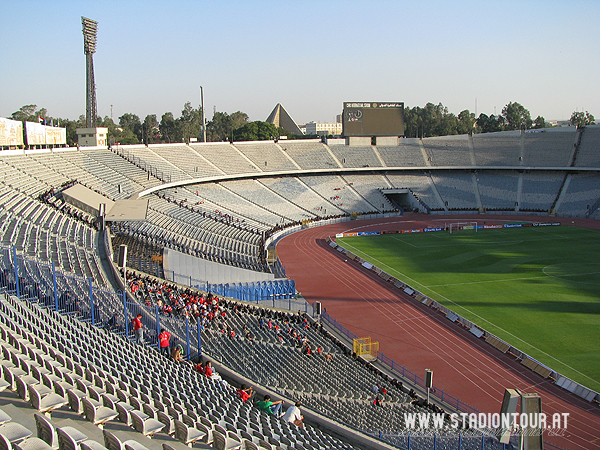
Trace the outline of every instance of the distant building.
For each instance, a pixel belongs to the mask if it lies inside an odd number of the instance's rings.
[[[327,135],[339,136],[342,134],[343,128],[343,123],[326,123],[310,122],[305,124],[306,130],[305,135],[310,135],[329,136]]]
[[[78,139],[78,143],[80,147],[87,146],[108,146],[108,141],[107,137],[108,133],[108,128],[102,127],[96,128],[77,128],[76,131]]]

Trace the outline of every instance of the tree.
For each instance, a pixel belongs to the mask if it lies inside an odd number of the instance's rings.
[[[578,127],[595,124],[595,119],[593,115],[586,111],[585,114],[582,110],[582,112],[573,112],[570,118],[570,124]]]
[[[545,123],[545,118],[541,116],[537,116],[534,121],[533,124],[533,128],[537,129],[546,128],[547,126],[546,121]]]
[[[476,122],[479,129],[481,133],[496,132],[503,130],[504,122],[504,116],[497,116],[493,115],[489,116],[481,112]]]
[[[248,123],[249,117],[246,113],[240,111],[236,111],[230,115],[230,117],[232,129],[236,130],[236,129],[240,128],[246,124]]]
[[[476,121],[475,114],[470,112],[469,110],[464,110],[459,113],[458,118],[458,134],[469,134],[473,132],[475,125]]]
[[[22,106],[18,111],[11,113],[11,119],[19,121],[26,121],[38,123],[39,117],[46,119],[47,114],[47,110],[44,108],[37,109],[37,105],[36,104]]]
[[[182,111],[181,116],[178,120],[180,121],[183,141],[189,143],[191,138],[195,138],[201,140],[203,132],[202,131],[202,112],[200,106],[197,110],[193,109],[190,102],[186,102]]]
[[[505,130],[530,129],[532,125],[532,121],[531,119],[530,112],[521,105],[521,104],[514,102],[510,102],[502,109],[502,115],[505,120]]]
[[[158,143],[160,142],[160,136],[159,125],[156,114],[150,114],[152,115],[147,115],[142,124],[142,130],[145,143],[149,144]]]
[[[245,141],[266,140],[275,139],[279,137],[278,129],[271,123],[260,121],[256,121],[248,123],[234,132],[234,138],[238,141]]]
[[[233,130],[232,125],[232,119],[227,113],[218,111],[214,113],[212,120],[208,122],[207,127],[207,140],[213,142],[218,142],[225,141],[232,138],[232,134]]]
[[[168,112],[163,114],[159,126],[160,135],[162,136],[162,141],[167,143],[176,142],[182,142],[182,135],[181,131],[180,122],[176,121],[173,116],[172,112]]]

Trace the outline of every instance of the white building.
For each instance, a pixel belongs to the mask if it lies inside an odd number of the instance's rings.
[[[338,136],[342,134],[342,123],[324,123],[310,122],[305,125],[306,129],[305,135],[319,135],[324,136],[331,135]]]
[[[96,128],[80,128],[76,129],[78,139],[78,143],[80,147],[87,146],[107,146],[108,142],[107,137],[108,132],[108,128],[102,127]]]

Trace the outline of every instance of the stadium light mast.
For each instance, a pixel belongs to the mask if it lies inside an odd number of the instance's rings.
[[[202,122],[203,138],[203,142],[206,142],[206,123],[205,116],[204,101],[203,90],[203,86],[200,86],[201,103],[202,117]]]
[[[86,18],[82,16],[82,28],[84,39],[84,53],[86,56],[86,128],[77,128],[78,146],[104,146],[109,145],[108,138],[108,129],[105,127],[96,127],[97,117],[96,90],[94,77],[93,60],[93,55],[96,51],[97,21]],[[112,115],[112,105],[111,107],[111,117]]]
[[[94,77],[93,60],[93,55],[96,51],[97,35],[97,26],[98,22],[84,17],[82,15],[82,28],[84,39],[84,53],[86,56],[86,125],[88,128],[92,128],[96,126],[97,111],[96,98],[96,93]]]

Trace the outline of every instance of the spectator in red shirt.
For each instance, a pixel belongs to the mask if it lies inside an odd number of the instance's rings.
[[[161,354],[164,354],[168,359],[170,352],[170,343],[169,341],[171,337],[171,334],[164,329],[161,329],[161,331],[158,337],[159,341],[160,350]]]
[[[248,388],[243,384],[242,384],[240,388],[236,391],[237,396],[245,403],[247,400],[251,398],[254,392],[252,386]]]
[[[142,315],[138,314],[132,321],[133,328],[135,333],[137,343],[143,345],[144,343],[143,330],[143,326],[141,321]]]

